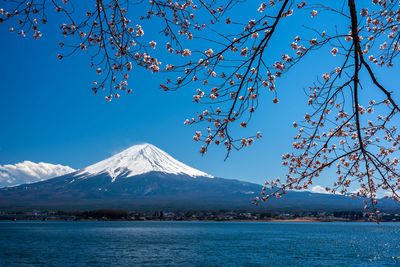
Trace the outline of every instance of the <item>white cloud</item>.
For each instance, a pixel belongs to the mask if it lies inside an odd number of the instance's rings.
[[[362,193],[360,192],[364,189],[360,188],[358,188],[354,190],[349,193],[355,194],[360,193]]]
[[[8,164],[4,165],[0,165],[0,187],[11,186],[28,183],[32,183],[45,180],[72,172],[76,170],[74,170],[68,166],[58,165],[47,163],[39,162],[41,163],[36,163],[29,161],[25,161],[14,165]]]
[[[328,194],[330,193],[326,191],[325,188],[319,185],[315,185],[317,186],[314,186],[309,190],[313,193]]]

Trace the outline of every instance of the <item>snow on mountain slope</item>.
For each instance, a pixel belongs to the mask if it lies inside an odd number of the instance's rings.
[[[135,145],[111,157],[87,167],[80,171],[79,174],[87,173],[90,177],[91,176],[103,173],[107,173],[115,180],[120,174],[124,174],[124,177],[130,177],[150,172],[161,172],[171,174],[184,174],[193,177],[200,177],[198,176],[213,178],[211,175],[200,171],[178,161],[165,152],[150,144],[142,144],[140,145]]]

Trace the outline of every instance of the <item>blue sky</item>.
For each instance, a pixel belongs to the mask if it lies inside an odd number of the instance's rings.
[[[62,164],[78,169],[110,156],[132,145],[143,142],[152,143],[186,164],[216,176],[245,180],[262,184],[266,177],[283,177],[286,169],[281,166],[281,155],[291,150],[292,138],[297,132],[291,126],[293,121],[299,121],[309,109],[306,104],[307,98],[302,90],[324,72],[333,68],[336,64],[327,47],[308,57],[285,77],[278,82],[279,105],[272,104],[273,95],[264,94],[261,99],[260,106],[248,129],[249,133],[254,133],[260,130],[264,137],[248,148],[239,152],[234,151],[228,160],[224,161],[225,151],[223,147],[211,147],[205,157],[199,154],[200,145],[191,139],[198,126],[185,126],[183,122],[205,108],[191,101],[196,88],[188,87],[176,92],[164,92],[159,89],[159,84],[164,82],[165,76],[152,74],[141,70],[134,72],[128,80],[134,92],[111,102],[104,101],[105,94],[94,95],[90,89],[97,76],[89,66],[89,58],[80,53],[60,61],[56,55],[61,51],[56,43],[63,39],[58,29],[58,18],[50,16],[48,25],[42,29],[43,37],[36,41],[30,38],[22,38],[7,31],[10,25],[0,24],[1,41],[0,46],[0,90],[1,94],[0,105],[0,164],[12,164],[26,160]],[[296,34],[309,34],[301,25],[313,22],[308,16],[290,19],[280,26],[271,46],[276,56],[290,49],[289,45]],[[332,174],[326,173],[314,184],[329,185],[333,179]],[[247,13],[250,20],[255,9],[249,5],[247,10],[242,9],[233,13],[232,17]],[[314,18],[318,25],[328,24],[333,18],[328,15]],[[157,37],[156,25],[149,25],[144,32]],[[390,73],[381,73],[382,77],[390,83]],[[338,20],[339,27],[344,25]]]

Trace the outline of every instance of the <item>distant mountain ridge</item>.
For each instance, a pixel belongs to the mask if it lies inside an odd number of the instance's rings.
[[[289,192],[283,197],[279,199],[273,199],[257,207],[251,204],[252,200],[261,192],[261,185],[235,180],[215,177],[181,163],[165,152],[150,144],[144,144],[131,147],[109,158],[77,171],[41,182],[0,189],[0,210],[30,209],[75,210],[107,208],[113,208],[133,210],[145,209],[149,210],[204,209],[255,209],[294,210],[338,210],[361,209],[363,205],[361,199],[353,200],[346,196],[331,195],[306,192]],[[386,207],[391,209],[396,208],[394,203],[385,202]]]

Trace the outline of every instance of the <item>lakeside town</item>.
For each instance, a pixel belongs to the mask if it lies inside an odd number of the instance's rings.
[[[21,212],[10,212],[0,211],[0,220],[10,220],[14,221],[25,220],[52,221],[108,221],[115,220],[138,221],[287,221],[310,222],[366,222],[370,220],[367,212],[359,211],[287,211],[285,212],[271,211],[266,212],[262,211],[256,211],[234,210],[229,211],[223,210],[200,211],[194,210],[170,211],[136,211],[114,210],[100,209],[102,210],[68,212],[64,211],[45,211],[37,210]],[[381,214],[382,222],[400,222],[400,212],[384,212]]]

